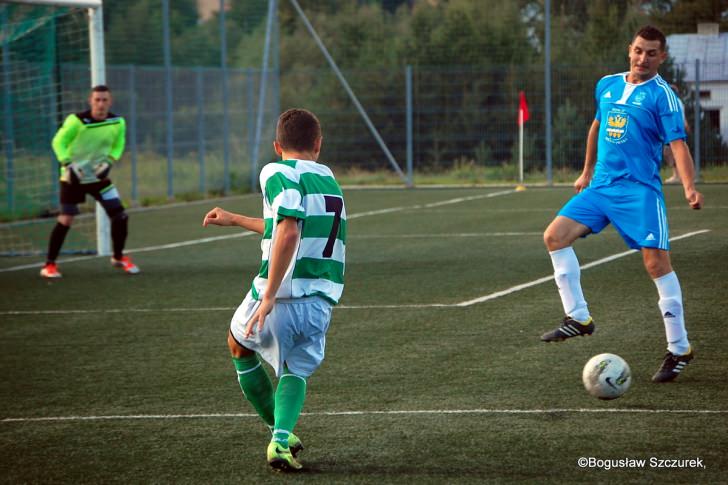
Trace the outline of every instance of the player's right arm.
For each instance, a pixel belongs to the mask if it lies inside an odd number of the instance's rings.
[[[288,269],[295,256],[300,238],[300,233],[297,219],[293,217],[283,217],[277,225],[275,238],[273,240],[268,260],[269,264],[267,282],[260,305],[253,316],[248,322],[244,331],[244,337],[248,338],[252,335],[254,330],[260,333],[265,323],[265,318],[272,310],[275,304],[278,291]]]
[[[264,232],[264,220],[261,218],[252,218],[239,214],[230,212],[218,207],[217,206],[205,215],[202,225],[206,227],[211,224],[213,225],[226,226],[237,226],[258,233],[262,235]]]
[[[75,114],[71,114],[66,119],[55,135],[52,141],[52,147],[58,161],[64,165],[71,163],[70,156],[70,148],[71,144],[77,135],[82,125],[81,122]]]
[[[593,175],[596,163],[597,147],[600,124],[599,120],[595,119],[590,127],[587,138],[584,166],[580,177],[575,181],[574,186],[576,192],[580,192],[589,186]]]

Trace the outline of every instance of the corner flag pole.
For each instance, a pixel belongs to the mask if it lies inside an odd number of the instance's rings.
[[[519,161],[518,159],[519,171],[518,184],[516,188],[517,191],[527,190],[524,184],[524,164],[523,160],[524,144],[524,124],[530,117],[527,103],[524,91],[519,91],[519,98],[518,120],[519,132]]]
[[[523,110],[519,108],[519,117],[518,121],[519,127],[519,180],[519,185],[523,185],[524,174],[523,173],[523,151],[524,133],[524,129]]]

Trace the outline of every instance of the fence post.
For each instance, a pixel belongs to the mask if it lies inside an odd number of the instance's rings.
[[[173,111],[171,54],[170,39],[169,0],[163,0],[163,46],[165,73],[166,118],[167,124],[166,140],[167,170],[167,195],[169,199],[174,199],[173,174],[173,145],[174,141],[173,134]]]
[[[6,157],[6,184],[7,206],[8,213],[12,215],[14,212],[14,163],[13,155],[14,147],[14,134],[10,69],[10,53],[9,42],[7,41],[2,44],[3,64],[3,94],[5,145],[4,150]],[[2,11],[2,25],[7,27],[7,12],[4,8]]]
[[[60,104],[59,91],[62,84],[60,66],[57,64],[54,76],[54,99],[49,102],[49,107],[48,111],[50,119],[48,127],[49,131],[49,135],[47,139],[52,140],[55,134],[64,121],[63,114],[59,119],[59,108],[63,109]],[[58,206],[60,201],[59,172],[59,162],[56,158],[54,151],[50,149],[50,171],[51,179],[50,188],[51,186],[50,199],[48,202],[50,206]],[[56,25],[57,19],[54,19],[50,24],[52,31],[52,36],[55,40],[57,37]]]
[[[252,166],[254,175],[257,179],[259,150],[262,137],[262,133],[265,114],[265,110],[266,94],[268,89],[269,57],[270,54],[273,24],[273,20],[276,10],[276,0],[268,0],[268,9],[265,34],[265,38],[259,88],[258,106],[256,126],[256,133],[253,148]],[[253,192],[257,191],[257,187],[254,183],[252,188]],[[272,115],[277,117],[277,114]]]
[[[694,131],[695,135],[694,139],[695,141],[693,151],[694,151],[695,175],[695,181],[699,181],[700,177],[701,155],[701,115],[700,92],[700,60],[696,58],[695,63],[695,89],[694,93],[695,101],[695,119],[694,123],[695,127]]]
[[[251,178],[250,183],[251,185],[250,190],[254,193],[257,189],[257,177],[254,159],[256,151],[254,148],[255,139],[254,132],[255,128],[254,119],[254,88],[253,71],[251,67],[246,70],[247,76],[247,97],[248,129],[248,149],[250,161]]]
[[[221,47],[221,56],[220,61],[221,65],[222,83],[223,121],[223,156],[224,176],[223,191],[224,195],[228,195],[230,191],[230,164],[229,135],[230,131],[229,126],[229,108],[227,58],[227,47],[226,28],[225,21],[226,17],[225,12],[225,0],[220,0],[219,7],[219,23]]]
[[[405,71],[406,101],[406,172],[407,170],[406,185],[410,188],[414,186],[413,179],[413,110],[412,87],[412,66],[407,64]]]
[[[547,185],[553,185],[552,166],[552,121],[551,78],[551,43],[550,8],[550,0],[545,0],[545,8],[544,19],[545,29],[544,52],[544,79],[545,101],[545,129],[546,163]]]
[[[196,96],[197,140],[197,144],[199,171],[199,190],[203,197],[206,193],[206,181],[205,158],[205,134],[204,111],[204,90],[203,67],[196,67]]]
[[[131,160],[131,198],[134,203],[138,203],[138,187],[137,158],[138,154],[137,149],[137,109],[136,78],[135,66],[132,64],[128,66],[129,113],[129,133]]]

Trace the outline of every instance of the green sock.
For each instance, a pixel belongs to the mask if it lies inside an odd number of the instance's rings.
[[[274,424],[274,396],[272,384],[269,376],[265,369],[261,364],[256,354],[240,358],[232,358],[235,367],[238,375],[238,380],[243,393],[246,398],[253,406],[258,414],[269,427]]]
[[[274,427],[273,440],[281,444],[281,446],[288,447],[288,435],[292,433],[303,407],[306,393],[306,379],[291,373],[286,369],[280,379],[278,385],[275,395],[275,423]]]

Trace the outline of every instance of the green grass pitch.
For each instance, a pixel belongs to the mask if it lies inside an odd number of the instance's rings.
[[[672,237],[696,233],[672,243],[673,263],[683,286],[688,331],[697,356],[677,382],[663,386],[649,383],[666,348],[655,288],[636,253],[601,261],[627,249],[613,228],[574,244],[582,264],[599,262],[581,273],[584,289],[597,325],[595,336],[553,344],[540,343],[539,334],[556,326],[563,314],[554,281],[537,282],[553,271],[540,234],[571,192],[569,188],[513,190],[508,189],[346,190],[349,231],[345,294],[333,317],[324,364],[310,381],[306,407],[296,430],[307,448],[301,456],[306,471],[291,478],[270,472],[264,460],[268,433],[240,393],[225,342],[229,320],[259,266],[259,239],[255,236],[229,237],[202,243],[199,239],[234,235],[239,229],[201,227],[202,215],[215,204],[249,214],[261,214],[256,195],[132,212],[128,245],[143,274],[132,278],[112,269],[105,258],[87,257],[59,263],[65,278],[47,283],[38,276],[38,258],[0,258],[0,458],[0,483],[23,483],[415,483],[545,482],[557,483],[726,483],[728,438],[728,186],[705,185],[705,210],[690,211],[679,187],[668,187],[666,197]],[[588,396],[581,384],[581,368],[590,356],[603,352],[617,353],[627,360],[633,371],[633,387],[619,400],[604,403]],[[647,460],[643,466],[581,468],[580,458]],[[662,468],[650,460],[698,459],[702,467]]]

